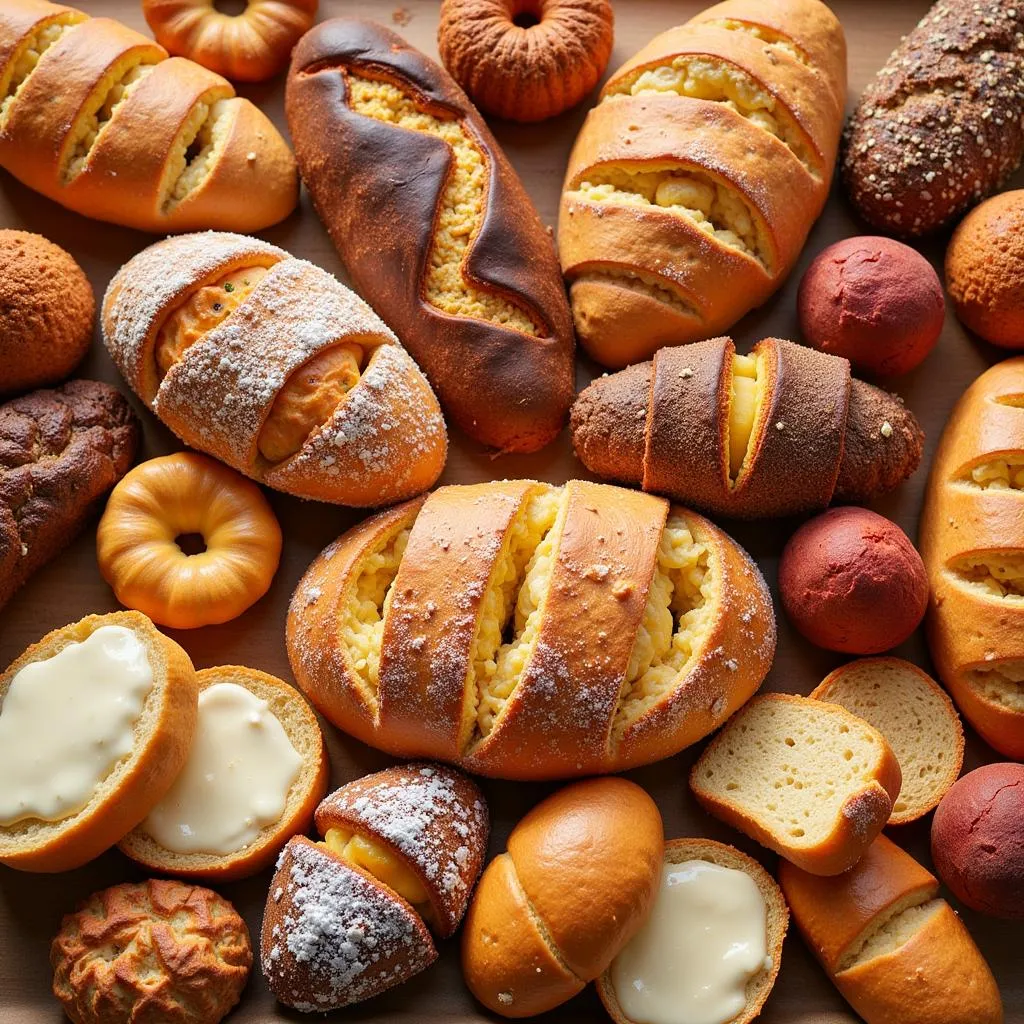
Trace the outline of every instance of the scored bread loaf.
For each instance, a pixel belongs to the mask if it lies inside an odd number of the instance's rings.
[[[920,527],[920,548],[931,585],[931,600],[926,620],[929,647],[939,677],[966,718],[988,744],[1012,759],[1024,759],[1024,482],[1024,356],[992,366],[969,387],[952,412],[936,452],[927,486]]]
[[[356,286],[403,341],[424,370],[450,419],[473,439],[502,451],[533,451],[548,443],[562,430],[574,393],[572,323],[553,244],[520,180],[479,113],[445,69],[382,26],[354,18],[336,18],[315,26],[296,46],[287,85],[286,110],[304,182]]]
[[[0,10],[0,165],[28,186],[77,213],[143,230],[161,232],[217,228],[247,231],[265,228],[287,216],[298,202],[298,184],[294,155],[270,120],[249,100],[237,97],[229,81],[182,57],[172,58],[152,40],[109,18],[92,18],[78,10],[42,0],[6,0]]]
[[[754,699],[736,714],[710,743],[691,771],[690,782],[694,795],[705,809],[810,873],[836,875],[852,866],[888,821],[901,786],[901,768],[884,737],[876,728],[839,706],[791,694],[769,693]]]
[[[589,470],[603,477],[637,485],[714,514],[743,518],[779,516],[821,508],[833,500],[864,502],[898,485],[916,470],[922,456],[923,434],[914,416],[897,397],[851,377],[847,360],[771,337],[756,344],[750,356],[738,356],[730,338],[720,338],[659,351],[653,360],[594,380],[579,396],[570,414],[574,451]]]
[[[433,484],[444,466],[447,443],[443,417],[428,382],[394,335],[362,300],[325,271],[260,240],[230,233],[204,233],[166,239],[135,255],[114,277],[103,300],[102,323],[106,347],[133,390],[184,442],[214,456],[261,483],[298,496],[354,506],[381,505],[411,497]]]
[[[287,650],[297,682],[332,723],[373,746],[400,756],[428,757],[458,763],[479,774],[519,779],[564,777],[625,769],[672,755],[717,727],[755,692],[769,669],[774,652],[775,624],[769,593],[754,563],[728,536],[702,517],[646,494],[575,480],[562,487],[520,480],[451,487],[367,520],[334,542],[312,563],[293,595],[287,623]]]
[[[845,40],[839,22],[819,0],[728,0],[657,37],[610,77],[578,136],[566,173],[559,219],[559,248],[580,343],[601,364],[617,368],[647,358],[665,344],[690,342],[720,334],[775,291],[792,268],[828,195],[843,115],[846,73]]]
[[[925,672],[909,662],[893,657],[856,659],[832,671],[812,693],[810,697],[839,705],[873,725],[886,738],[900,765],[903,783],[887,824],[898,825],[917,820],[935,808],[961,772],[964,749],[963,729],[955,709],[948,696]]]
[[[878,836],[855,866],[843,874],[826,878],[810,874],[785,861],[779,863],[779,880],[794,919],[810,949],[849,1004],[869,1024],[1003,1024],[1003,1011],[998,988],[988,965],[959,917],[938,894],[939,886],[934,876],[885,836]]]

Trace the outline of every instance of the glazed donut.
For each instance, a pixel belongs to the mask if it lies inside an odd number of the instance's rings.
[[[267,592],[279,562],[282,540],[280,526],[259,487],[210,457],[184,452],[144,462],[127,474],[112,492],[97,532],[97,554],[100,571],[123,605],[143,612],[160,625],[185,629],[226,622],[241,614]],[[189,535],[201,536],[205,549],[191,555],[182,546]]]
[[[283,69],[297,40],[313,25],[319,0],[246,0],[246,10],[238,15],[228,15],[216,9],[214,0],[142,0],[143,13],[158,43],[172,54],[186,57],[234,81],[256,82],[270,78]]]
[[[613,45],[613,15],[610,0],[442,0],[438,37],[439,52],[447,69],[481,109],[490,114],[515,121],[534,122],[553,117],[580,102],[596,86],[607,65]]]

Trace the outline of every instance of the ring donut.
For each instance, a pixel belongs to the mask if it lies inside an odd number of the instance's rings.
[[[163,626],[185,629],[226,622],[240,615],[268,591],[280,559],[282,536],[279,524],[259,487],[215,460],[195,453],[179,453],[144,462],[128,473],[112,491],[97,531],[97,554],[100,570],[122,605],[141,611]],[[189,554],[182,546],[190,535],[200,536],[205,549]]]
[[[143,13],[157,41],[172,54],[186,57],[234,81],[254,82],[268,79],[282,70],[288,61],[294,44],[313,25],[319,0],[246,0],[246,9],[238,15],[230,15],[216,9],[215,0],[142,0]]]

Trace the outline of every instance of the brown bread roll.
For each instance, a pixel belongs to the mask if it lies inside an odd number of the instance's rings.
[[[304,182],[356,286],[403,341],[433,385],[449,418],[472,438],[502,451],[532,451],[550,442],[562,428],[574,393],[572,324],[553,245],[517,175],[477,111],[448,73],[391,31],[369,21],[339,17],[314,27],[296,47],[288,80],[286,109]]]
[[[115,389],[103,383],[75,380],[55,390],[40,390],[0,405],[0,609],[34,572],[62,551],[82,529],[102,497],[125,475],[133,463],[140,438],[140,426],[126,399]]]

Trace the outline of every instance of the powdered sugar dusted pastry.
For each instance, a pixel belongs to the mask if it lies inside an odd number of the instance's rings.
[[[481,793],[469,778],[450,768],[422,763],[393,767],[345,785],[322,801],[315,816],[322,843],[296,836],[284,849],[270,887],[262,929],[261,962],[269,986],[280,1001],[298,1010],[324,1012],[364,1000],[409,979],[435,961],[437,954],[427,923],[440,938],[452,934],[461,920],[485,857],[489,827],[488,812]]]
[[[139,253],[118,272],[105,295],[102,315],[104,339],[113,359],[135,392],[184,442],[209,453],[256,480],[297,496],[356,506],[384,505],[420,493],[435,481],[443,468],[447,441],[440,409],[427,381],[391,331],[362,300],[326,272],[265,242],[235,234],[210,232],[167,239]]]

